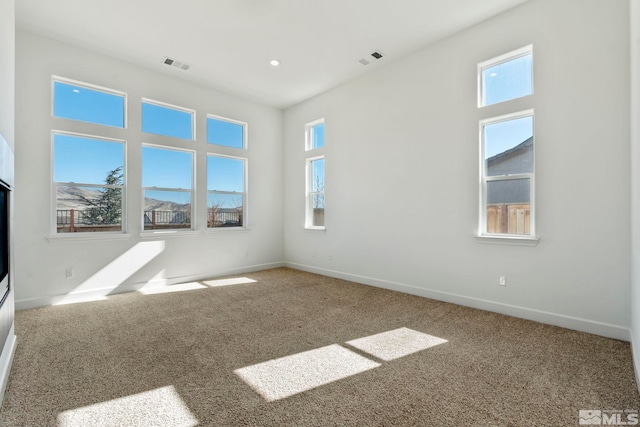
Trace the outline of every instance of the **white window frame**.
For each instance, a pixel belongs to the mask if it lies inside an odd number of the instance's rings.
[[[186,152],[192,154],[192,161],[191,190],[187,189],[168,187],[142,187],[141,202],[141,229],[143,234],[182,233],[191,232],[196,229],[197,221],[195,213],[197,212],[195,195],[196,193],[196,151],[170,146],[146,143],[142,143],[140,148],[141,152],[141,165],[142,163],[142,148],[147,147],[168,150]],[[144,218],[145,206],[145,193],[147,190],[152,191],[163,191],[182,192],[190,194],[191,207],[191,211],[190,215],[191,221],[189,228],[173,228],[150,230],[145,230]],[[141,173],[141,182],[144,178]]]
[[[536,239],[535,222],[535,132],[535,119],[534,110],[532,109],[490,118],[479,121],[480,159],[480,192],[479,233],[479,237],[505,238],[508,239]],[[532,173],[523,173],[487,176],[486,172],[485,149],[485,134],[484,130],[485,126],[517,119],[531,116],[533,130],[532,169]],[[517,180],[519,179],[529,179],[530,185],[529,193],[530,193],[529,207],[530,211],[529,226],[529,234],[487,233],[487,183],[504,180]]]
[[[324,148],[324,147],[313,148],[313,134],[312,129],[317,126],[325,123],[325,118],[320,118],[320,119],[310,122],[305,125],[305,150],[307,151],[320,150]]]
[[[320,160],[325,160],[324,154],[316,157],[307,158],[306,163],[305,204],[305,228],[313,230],[326,230],[326,216],[325,219],[325,225],[321,226],[313,225],[313,217],[314,213],[313,202],[313,195],[322,194],[325,202],[325,213],[326,211],[326,204],[325,191],[326,183],[323,187],[322,191],[313,191],[313,173],[312,162]],[[325,162],[325,180],[326,178],[326,161]]]
[[[488,60],[481,62],[477,65],[477,83],[478,91],[477,96],[478,108],[484,108],[521,98],[533,95],[534,91],[533,59],[533,45],[531,44],[521,48],[511,51]],[[482,75],[484,70],[519,58],[528,55],[532,55],[531,93],[520,97],[510,99],[487,105],[483,103],[483,96],[485,88],[484,87]]]
[[[143,97],[140,104],[140,128],[143,134],[149,134],[167,138],[174,138],[180,140],[192,141],[196,141],[196,111],[192,109],[187,108]],[[145,103],[154,105],[165,108],[187,113],[191,115],[191,138],[184,138],[160,134],[149,132],[142,131],[143,126],[142,105]]]
[[[128,104],[127,93],[109,88],[63,77],[55,75],[52,75],[51,84],[51,116],[54,117],[75,122],[83,123],[87,123],[91,125],[104,126],[119,129],[127,129],[128,121]],[[55,83],[58,82],[75,86],[116,96],[123,98],[123,127],[108,125],[92,122],[83,121],[64,117],[55,116],[54,112],[55,98]]]
[[[207,230],[232,230],[245,229],[247,228],[248,212],[247,205],[248,207],[248,158],[242,157],[219,154],[219,153],[208,152],[206,155],[208,160],[208,156],[228,158],[243,161],[243,191],[239,192],[216,190],[209,190],[208,184],[206,190],[206,206],[207,204],[206,227]],[[208,224],[209,217],[208,212],[209,207],[208,202],[208,198],[209,194],[224,194],[241,195],[243,200],[242,211],[242,226],[234,227],[209,227]],[[208,169],[207,171],[207,183],[208,181]]]
[[[243,127],[243,139],[241,148],[232,147],[224,145],[217,144],[206,141],[209,146],[221,147],[236,150],[248,150],[248,123],[241,121],[220,116],[211,114],[207,114],[206,118],[221,121],[227,122],[239,125]],[[207,129],[207,137],[208,135],[208,127]]]
[[[97,238],[104,235],[120,235],[127,233],[127,209],[126,204],[127,180],[128,176],[127,171],[127,145],[126,140],[117,139],[94,135],[59,130],[53,129],[51,133],[50,147],[51,175],[50,179],[51,185],[51,236],[62,237],[66,238],[90,235]],[[54,180],[55,168],[54,145],[55,135],[66,135],[76,137],[92,139],[109,142],[120,143],[123,145],[123,181],[122,185],[114,185],[83,183],[69,182],[58,182]],[[60,186],[69,186],[93,188],[120,188],[122,193],[121,200],[121,231],[116,231],[63,233],[57,233],[57,188]]]

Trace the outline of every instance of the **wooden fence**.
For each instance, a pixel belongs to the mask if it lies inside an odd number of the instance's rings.
[[[487,233],[513,234],[526,235],[530,234],[530,204],[496,204],[487,206]]]

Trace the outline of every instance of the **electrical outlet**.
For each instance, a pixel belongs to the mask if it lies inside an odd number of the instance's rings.
[[[332,253],[329,253],[328,257],[328,261],[329,259],[331,261],[333,258]]]
[[[502,286],[506,286],[506,276],[500,276],[499,279],[499,285]]]
[[[65,277],[68,278],[73,278],[74,276],[74,272],[73,268],[67,268],[65,272]]]

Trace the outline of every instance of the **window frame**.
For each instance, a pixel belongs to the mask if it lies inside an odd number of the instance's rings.
[[[143,142],[140,148],[141,158],[141,179],[140,183],[141,193],[141,235],[148,235],[164,233],[187,233],[192,232],[197,229],[196,188],[196,150],[181,148],[177,147]],[[192,153],[191,164],[191,189],[184,189],[175,187],[146,187],[142,185],[144,178],[144,172],[142,167],[143,161],[143,151],[144,147]],[[147,190],[152,191],[161,191],[182,192],[190,194],[190,202],[191,206],[190,217],[190,227],[178,228],[145,229],[145,195]]]
[[[86,123],[91,125],[104,126],[117,129],[128,129],[128,97],[126,92],[121,91],[97,85],[76,80],[63,77],[56,75],[51,75],[51,103],[50,107],[51,116],[58,119],[69,120],[73,122]],[[123,127],[99,123],[58,116],[55,115],[55,83],[57,82],[103,93],[116,96],[123,98]]]
[[[128,229],[127,224],[127,181],[128,177],[127,162],[127,142],[126,140],[88,134],[52,129],[50,140],[50,154],[51,174],[50,178],[51,186],[51,207],[50,211],[51,219],[51,236],[67,238],[71,237],[88,236],[95,236],[97,239],[104,235],[119,235],[126,234]],[[55,135],[64,135],[101,141],[118,143],[122,144],[123,152],[123,176],[122,185],[116,185],[98,184],[55,181]],[[81,232],[58,233],[57,228],[57,190],[59,186],[70,186],[90,188],[121,188],[121,231]]]
[[[485,108],[533,95],[535,90],[534,85],[534,67],[533,44],[530,44],[495,57],[477,64],[477,86],[478,90],[477,95],[477,102],[478,108]],[[484,70],[528,55],[531,55],[531,93],[514,98],[509,99],[490,104],[484,104],[483,102],[485,90],[484,80],[482,75]]]
[[[535,131],[535,115],[533,109],[529,109],[494,117],[480,120],[479,125],[479,131],[480,151],[479,155],[480,165],[479,169],[480,173],[479,179],[480,183],[479,224],[479,237],[536,240],[535,215],[535,148],[536,144]],[[486,126],[518,119],[531,116],[532,122],[532,171],[529,173],[505,174],[488,176],[486,168],[485,149],[486,144],[485,137],[485,128]],[[493,182],[511,180],[524,180],[529,179],[530,186],[529,189],[529,234],[491,233],[487,231],[488,226],[487,221],[487,182]]]
[[[206,114],[207,134],[206,142],[208,146],[221,147],[227,148],[235,150],[248,150],[248,123],[241,121],[225,117],[212,114]],[[243,137],[242,138],[242,147],[240,148],[225,145],[217,144],[208,141],[208,121],[209,119],[226,122],[242,126]]]
[[[197,141],[196,132],[196,110],[191,109],[144,97],[142,97],[140,104],[140,130],[142,134],[153,135],[185,141]],[[187,138],[151,132],[147,132],[143,130],[144,124],[143,105],[144,103],[168,109],[191,114],[191,137]]]
[[[220,154],[220,153],[207,152],[206,155],[207,164],[206,179],[206,205],[207,209],[206,216],[206,231],[219,230],[236,230],[247,229],[248,219],[248,158],[244,157]],[[209,178],[208,173],[208,157],[216,157],[227,158],[237,160],[241,160],[243,164],[243,191],[239,193],[239,192],[219,190],[209,190],[208,183]],[[209,202],[208,204],[209,194],[240,194],[242,197],[242,225],[229,227],[209,227]]]
[[[312,133],[313,128],[321,124],[324,125],[325,123],[325,118],[321,118],[305,124],[305,151],[309,151],[320,150],[324,148],[324,141],[322,146],[314,148],[313,145],[313,131]]]
[[[305,188],[305,228],[311,230],[326,230],[326,217],[325,220],[325,224],[321,226],[315,225],[313,223],[314,208],[313,207],[313,196],[317,194],[322,194],[325,205],[325,213],[326,211],[326,205],[325,190],[326,184],[323,185],[322,191],[313,191],[313,170],[312,163],[319,160],[325,160],[325,175],[324,179],[326,180],[326,162],[325,155],[324,154],[313,157],[307,158],[305,165],[305,173],[306,177]]]

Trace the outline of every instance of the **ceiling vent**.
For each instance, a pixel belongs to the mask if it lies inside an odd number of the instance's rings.
[[[363,65],[367,65],[372,62],[381,59],[384,55],[379,51],[375,51],[371,53],[366,57],[358,60],[359,64],[360,63]]]
[[[165,57],[163,61],[164,64],[177,68],[178,68],[185,71],[190,69],[190,65],[183,62],[178,61],[169,57]]]

